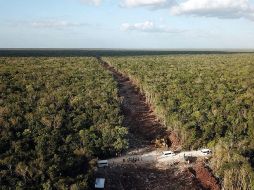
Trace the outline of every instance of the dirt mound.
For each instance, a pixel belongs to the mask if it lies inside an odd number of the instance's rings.
[[[195,173],[196,178],[199,180],[203,187],[204,187],[211,190],[220,190],[220,186],[218,182],[214,176],[213,176],[211,172],[204,164],[205,163],[198,162],[193,168],[193,169]]]
[[[174,132],[170,132],[169,137],[171,144],[171,149],[174,150],[179,150],[180,147],[181,149],[181,141],[178,135]]]

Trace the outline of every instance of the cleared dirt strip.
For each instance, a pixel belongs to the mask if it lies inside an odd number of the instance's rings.
[[[125,157],[119,157],[117,158],[111,159],[109,168],[99,169],[97,176],[106,177],[106,184],[105,189],[111,189],[109,190],[117,189],[121,190],[126,189],[146,190],[153,189],[161,189],[159,190],[174,189],[180,190],[189,189],[187,190],[196,189],[207,189],[218,190],[219,186],[216,184],[211,184],[211,181],[216,182],[205,167],[204,165],[195,163],[190,165],[181,161],[180,163],[174,162],[161,167],[157,162],[153,162],[139,165],[138,162],[131,164],[121,164],[121,163]],[[97,58],[103,67],[111,73],[118,84],[118,91],[119,95],[122,99],[122,110],[124,117],[124,126],[129,129],[129,141],[130,147],[127,153],[127,157],[131,155],[144,155],[153,152],[160,154],[158,149],[155,148],[154,143],[156,139],[164,138],[168,146],[174,144],[174,138],[171,138],[172,134],[163,126],[157,118],[151,107],[146,101],[145,95],[141,94],[139,89],[129,78],[118,71],[100,58]],[[209,179],[207,178],[202,179],[203,173],[200,176],[196,171],[208,172]],[[114,166],[111,161],[118,163]],[[209,185],[205,185],[207,181],[209,181]],[[196,163],[202,163],[202,160]],[[155,157],[152,159],[156,160]]]

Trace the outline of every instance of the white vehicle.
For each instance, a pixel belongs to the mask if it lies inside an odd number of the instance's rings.
[[[201,149],[200,152],[204,155],[211,155],[212,153],[213,152],[209,149]]]
[[[174,152],[170,151],[163,151],[161,156],[159,157],[162,158],[172,157],[176,155]]]
[[[101,160],[97,161],[97,166],[100,168],[104,167],[108,167],[108,161],[106,160]]]
[[[95,185],[95,189],[104,189],[105,183],[105,178],[96,178]]]

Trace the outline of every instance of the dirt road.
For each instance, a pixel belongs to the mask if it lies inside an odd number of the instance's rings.
[[[118,84],[119,92],[118,90],[119,96],[123,99],[122,104],[122,113],[124,116],[124,120],[123,125],[129,129],[129,134],[128,138],[130,147],[125,156],[111,159],[109,161],[109,167],[104,169],[99,169],[97,173],[97,177],[102,177],[106,178],[105,190],[110,190],[143,190],[158,189],[162,190],[175,189],[180,190],[209,189],[218,190],[219,188],[209,171],[201,164],[199,167],[202,172],[207,174],[208,178],[202,179],[203,174],[198,175],[202,177],[197,178],[197,175],[192,167],[182,161],[184,154],[198,154],[198,152],[184,152],[179,154],[173,159],[159,159],[160,154],[159,150],[155,148],[154,143],[156,139],[168,137],[169,142],[166,143],[172,147],[176,147],[180,142],[173,133],[168,132],[166,128],[160,122],[157,118],[151,107],[146,101],[145,95],[141,94],[139,89],[130,79],[114,69],[114,68],[100,58],[97,58],[103,67],[111,73]],[[131,156],[137,158],[136,164],[126,164]],[[166,163],[166,167],[161,163]],[[207,180],[210,183],[207,185]]]
[[[186,163],[188,157],[189,158],[197,159],[202,158],[207,158],[211,156],[212,155],[205,155],[200,151],[199,150],[193,151],[185,151],[178,153],[174,155],[165,157],[162,153],[161,151],[156,150],[147,153],[141,154],[128,154],[124,156],[119,157],[110,159],[108,161],[109,165],[112,166],[116,164],[127,165],[135,164],[136,165],[156,164],[157,165],[170,165],[176,163]]]

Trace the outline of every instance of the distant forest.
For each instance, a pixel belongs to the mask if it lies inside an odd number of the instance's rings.
[[[56,57],[85,57],[108,56],[114,57],[121,56],[142,56],[151,55],[155,56],[164,55],[184,55],[213,54],[230,54],[245,53],[243,52],[250,53],[254,53],[254,51],[252,50],[231,50],[233,49],[217,50],[210,49],[204,50],[193,49],[187,50],[177,50],[157,49],[159,50],[153,49],[139,49],[135,50],[125,49],[1,49],[0,47],[0,57]]]

